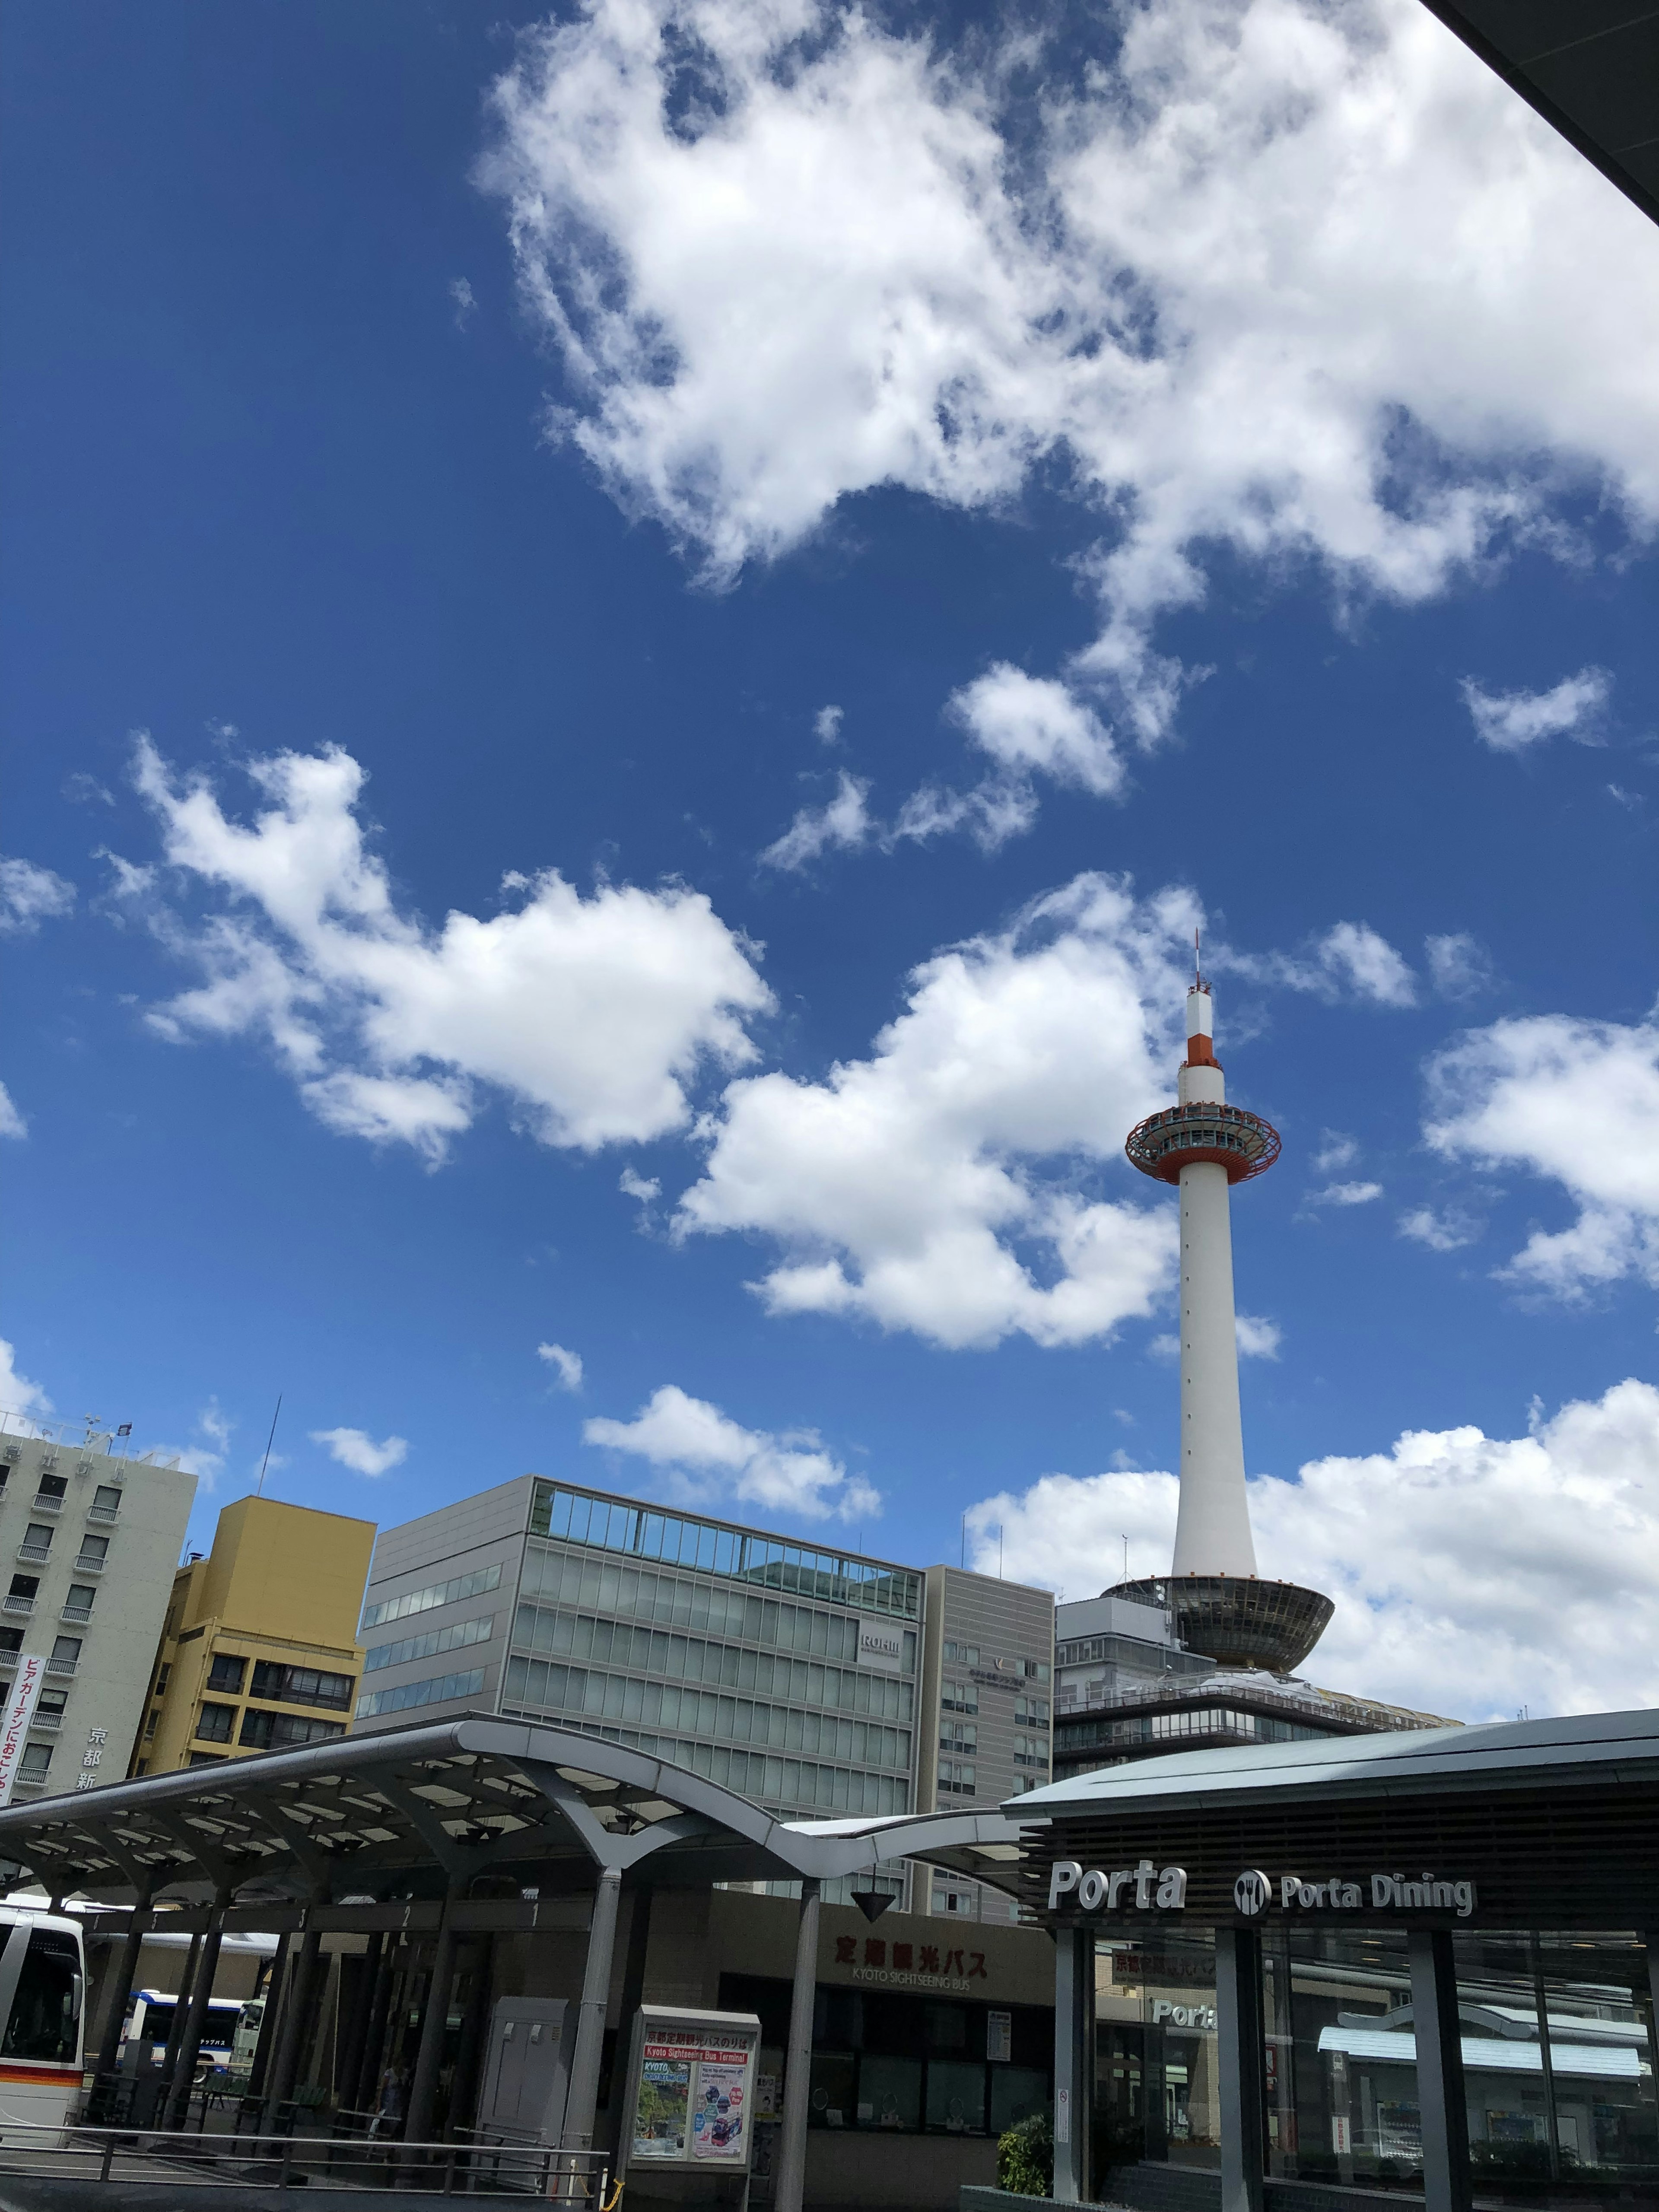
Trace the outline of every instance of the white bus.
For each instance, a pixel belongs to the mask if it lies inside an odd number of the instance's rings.
[[[136,2040],[151,2044],[153,2062],[161,2063],[177,2019],[178,1995],[146,1987],[132,1992],[123,2031],[122,2049]],[[198,2061],[227,2068],[231,2063],[233,2040],[244,2005],[237,1999],[210,1998]]]
[[[76,1920],[10,1906],[0,1906],[0,2131],[8,2126],[59,2127],[77,2118],[82,2102],[84,1965],[82,1929]]]

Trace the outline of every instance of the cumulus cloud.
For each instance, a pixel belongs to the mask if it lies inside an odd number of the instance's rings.
[[[839,742],[842,726],[844,717],[843,708],[836,705],[830,704],[820,708],[814,719],[814,732],[821,744],[833,745]]]
[[[1202,600],[1217,549],[1285,574],[1312,562],[1342,601],[1364,591],[1420,602],[1521,540],[1560,544],[1556,494],[1595,486],[1639,534],[1659,518],[1659,283],[1644,220],[1414,0],[1155,0],[1121,13],[1067,84],[1068,16],[970,54],[836,0],[589,0],[526,40],[495,91],[496,136],[481,174],[506,203],[525,300],[567,367],[568,401],[553,419],[629,512],[653,516],[717,579],[800,542],[848,495],[892,484],[965,510],[1008,503],[1042,466],[1105,524],[1076,569],[1098,605],[1097,635],[1061,671],[1068,692],[1141,743],[1166,732],[1190,672],[1158,649],[1159,618]],[[1047,96],[1037,109],[1019,88],[1041,64]]]
[[[1341,1132],[1324,1130],[1310,1163],[1314,1173],[1324,1175],[1331,1174],[1352,1163],[1358,1157],[1358,1146],[1352,1137]]]
[[[1325,1206],[1352,1207],[1372,1202],[1383,1195],[1383,1186],[1374,1181],[1351,1181],[1344,1182],[1334,1182],[1308,1194],[1304,1203],[1314,1206]]]
[[[1267,1318],[1239,1313],[1236,1315],[1236,1337],[1238,1353],[1242,1357],[1276,1360],[1279,1357],[1283,1334],[1279,1324]]]
[[[0,1411],[13,1416],[15,1426],[27,1432],[53,1410],[52,1403],[42,1387],[18,1371],[15,1346],[9,1341],[0,1338]]]
[[[1326,1686],[1472,1721],[1510,1717],[1523,1704],[1541,1713],[1649,1705],[1659,1701],[1659,1389],[1629,1379],[1593,1401],[1570,1403],[1519,1437],[1491,1440],[1474,1426],[1403,1434],[1388,1453],[1326,1458],[1304,1466],[1296,1481],[1261,1476],[1250,1483],[1251,1510],[1262,1569],[1334,1597],[1336,1615],[1303,1672]],[[1177,1484],[1167,1473],[1111,1473],[1083,1479],[1050,1474],[1023,1492],[986,1498],[967,1516],[977,1566],[994,1571],[1000,1528],[1004,1573],[1083,1597],[1120,1579],[1126,1532],[1134,1572],[1166,1571],[1173,1542]]]
[[[618,1180],[618,1187],[624,1194],[648,1207],[660,1194],[660,1182],[656,1178],[644,1177],[631,1168],[623,1168]]]
[[[1462,1249],[1477,1239],[1480,1232],[1480,1224],[1466,1212],[1455,1207],[1438,1209],[1425,1205],[1400,1217],[1399,1234],[1434,1251],[1445,1252]]]
[[[679,1202],[679,1233],[738,1230],[773,1239],[783,1255],[757,1287],[772,1311],[855,1315],[950,1346],[992,1343],[1013,1332],[1049,1346],[1107,1337],[1123,1319],[1151,1314],[1171,1279],[1178,1231],[1173,1205],[1137,1201],[1121,1148],[1127,1127],[1167,1098],[1195,912],[1182,892],[1138,902],[1126,882],[1090,874],[1032,903],[1007,930],[946,950],[913,971],[905,1010],[878,1036],[869,1057],[839,1064],[817,1083],[775,1072],[734,1081],[704,1129],[710,1148],[705,1176]]]
[[[822,806],[799,810],[789,830],[761,853],[762,862],[781,870],[799,870],[830,847],[855,850],[869,839],[872,826],[866,807],[869,783],[842,770],[836,795]]]
[[[5,1085],[0,1082],[0,1138],[26,1139],[28,1133],[27,1120],[12,1099]]]
[[[1659,1285],[1659,1027],[1650,1022],[1628,1025],[1546,1015],[1502,1021],[1458,1040],[1430,1063],[1427,1140],[1439,1152],[1491,1167],[1520,1166],[1559,1184],[1579,1210],[1571,1224],[1559,1231],[1536,1230],[1507,1269],[1514,1281],[1570,1299],[1632,1274]]]
[[[555,1370],[558,1387],[572,1394],[580,1391],[583,1381],[584,1364],[580,1355],[556,1343],[546,1342],[538,1346],[538,1357]]]
[[[1460,687],[1480,740],[1492,750],[1516,754],[1554,736],[1570,736],[1583,741],[1596,735],[1611,694],[1613,678],[1607,670],[1589,665],[1543,692],[1489,693],[1472,678],[1464,678]]]
[[[362,1476],[379,1478],[405,1462],[409,1447],[406,1438],[390,1435],[377,1444],[365,1430],[351,1427],[339,1427],[310,1433],[310,1441],[325,1446],[333,1460]]]
[[[1417,977],[1405,959],[1370,923],[1341,921],[1295,953],[1253,954],[1219,945],[1206,952],[1206,967],[1217,975],[1237,974],[1265,985],[1308,993],[1334,1003],[1344,998],[1394,1009],[1413,1006],[1417,998]]]
[[[1483,947],[1467,933],[1429,936],[1425,947],[1431,985],[1438,996],[1454,1001],[1471,999],[1491,988],[1496,980],[1492,963]]]
[[[798,1431],[778,1435],[744,1429],[710,1402],[693,1398],[673,1384],[657,1389],[631,1423],[600,1417],[586,1422],[583,1435],[590,1444],[642,1457],[702,1496],[714,1485],[715,1495],[811,1519],[838,1518],[843,1522],[874,1517],[882,1510],[880,1495],[862,1475],[852,1474],[823,1449],[816,1431]]]
[[[36,933],[44,921],[63,916],[73,908],[76,895],[75,886],[47,868],[19,858],[0,858],[0,934],[25,935]]]
[[[499,1091],[539,1142],[586,1150],[660,1135],[690,1119],[689,1089],[704,1066],[737,1066],[754,1057],[744,1022],[772,1004],[747,944],[720,921],[704,896],[672,884],[653,891],[604,882],[586,898],[555,871],[508,879],[519,903],[488,920],[453,910],[437,931],[398,908],[385,865],[368,849],[357,811],[364,772],[346,753],[284,754],[252,763],[248,771],[268,805],[248,826],[227,816],[204,776],[178,784],[147,738],[137,751],[137,783],[161,824],[166,860],[210,902],[206,919],[192,924],[168,908],[151,907],[151,920],[171,950],[203,972],[204,981],[150,1015],[163,1035],[259,1035],[267,1040],[319,1119],[343,1133],[408,1144],[435,1163],[476,1114],[477,1085]],[[154,880],[129,869],[117,891],[153,901]]]
[[[1040,769],[1058,781],[1078,786],[1097,796],[1113,796],[1121,789],[1124,770],[1110,734],[1091,708],[1056,680],[1035,678],[1007,663],[996,663],[982,676],[952,696],[949,708],[977,749],[988,754],[1004,769],[1021,776]]]

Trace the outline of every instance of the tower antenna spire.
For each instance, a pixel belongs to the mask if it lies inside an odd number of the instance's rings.
[[[1201,969],[1200,936],[1199,929],[1194,929],[1194,987],[1201,989],[1203,981]]]

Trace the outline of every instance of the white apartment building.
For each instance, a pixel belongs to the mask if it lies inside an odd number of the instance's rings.
[[[198,1479],[178,1466],[119,1457],[102,1435],[68,1443],[33,1435],[0,1434],[0,1694],[9,1695],[20,1654],[39,1655],[45,1662],[45,1682],[14,1784],[13,1802],[124,1780],[143,1711]]]

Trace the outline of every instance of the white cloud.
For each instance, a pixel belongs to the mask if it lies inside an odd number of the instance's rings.
[[[1304,1203],[1311,1206],[1334,1206],[1339,1207],[1352,1207],[1372,1202],[1383,1195],[1383,1186],[1374,1181],[1353,1181],[1331,1184],[1309,1194]]]
[[[0,1082],[0,1138],[26,1139],[28,1133],[27,1120],[12,1099],[5,1085]]]
[[[449,292],[453,309],[453,319],[458,329],[465,330],[476,310],[477,302],[470,281],[464,277],[458,277],[451,282]]]
[[[936,836],[966,830],[985,852],[995,851],[1011,837],[1026,833],[1036,821],[1038,810],[1036,794],[1027,779],[999,775],[989,777],[964,793],[932,785],[923,787],[903,802],[887,841],[890,844],[904,839],[925,842]]]
[[[1409,1007],[1416,1001],[1416,977],[1403,957],[1369,923],[1342,921],[1294,954],[1252,954],[1220,945],[1206,951],[1206,967],[1217,975],[1237,974],[1264,984],[1307,993],[1333,1002],[1346,997],[1390,1008]]]
[[[337,1427],[331,1430],[310,1432],[310,1441],[325,1445],[334,1460],[358,1474],[371,1478],[382,1476],[404,1462],[409,1449],[406,1438],[390,1435],[377,1444],[365,1431],[350,1427]]]
[[[1496,979],[1491,962],[1483,947],[1468,933],[1430,936],[1425,941],[1425,951],[1431,984],[1437,995],[1451,1000],[1468,1000],[1492,988]]]
[[[1008,931],[945,950],[912,973],[906,1009],[878,1036],[869,1058],[837,1065],[821,1083],[772,1073],[733,1082],[705,1131],[711,1146],[705,1177],[680,1200],[680,1230],[757,1231],[781,1245],[783,1256],[757,1286],[772,1311],[854,1314],[951,1346],[992,1343],[1015,1331],[1048,1345],[1107,1337],[1123,1319],[1151,1313],[1170,1282],[1177,1237],[1175,1207],[1132,1185],[1121,1145],[1133,1121],[1166,1100],[1194,914],[1184,893],[1137,902],[1126,883],[1087,874],[1028,907]]]
[[[951,696],[950,712],[969,733],[974,744],[1016,776],[1040,770],[1062,783],[1079,786],[1097,796],[1115,796],[1123,786],[1123,769],[1111,737],[1092,708],[1057,681],[1033,678],[1004,661]]]
[[[1236,1334],[1238,1354],[1242,1357],[1278,1360],[1282,1340],[1282,1331],[1279,1325],[1269,1319],[1238,1313],[1236,1316]]]
[[[814,732],[820,742],[826,745],[833,745],[839,742],[844,713],[841,707],[831,704],[819,709],[814,720]]]
[[[1659,1285],[1659,1027],[1650,1023],[1626,1025],[1547,1015],[1502,1021],[1459,1040],[1429,1064],[1430,1117],[1424,1133],[1433,1149],[1490,1167],[1520,1165],[1559,1183],[1580,1208],[1574,1222],[1560,1231],[1535,1231],[1507,1272],[1522,1285],[1570,1298],[1632,1274]]]
[[[62,917],[72,909],[77,895],[74,885],[49,869],[20,858],[0,858],[0,933],[14,935],[34,934],[45,921]]]
[[[542,1143],[586,1149],[660,1135],[689,1120],[688,1089],[708,1064],[732,1067],[754,1057],[743,1023],[772,1004],[747,944],[720,921],[704,896],[672,884],[653,892],[603,882],[586,899],[554,870],[515,881],[521,902],[489,920],[452,910],[439,931],[398,910],[385,865],[367,849],[356,811],[364,774],[342,750],[256,760],[248,771],[270,804],[249,827],[227,817],[204,777],[178,786],[147,739],[137,753],[137,785],[161,823],[167,861],[223,902],[195,927],[165,908],[152,916],[170,949],[203,970],[204,981],[150,1017],[164,1034],[264,1035],[319,1118],[345,1133],[409,1144],[435,1162],[475,1115],[475,1085],[499,1089]],[[149,879],[129,875],[118,888],[141,899],[154,895]]]
[[[1543,692],[1489,693],[1473,678],[1464,678],[1460,687],[1480,741],[1494,750],[1517,753],[1554,736],[1571,736],[1583,741],[1596,734],[1611,694],[1613,678],[1607,670],[1589,665]]]
[[[836,796],[821,807],[799,810],[790,828],[759,856],[764,863],[783,870],[799,870],[830,847],[855,850],[867,841],[872,828],[866,807],[869,782],[841,771]]]
[[[579,1392],[582,1387],[584,1364],[580,1355],[556,1343],[547,1342],[538,1346],[538,1357],[556,1370],[559,1388],[571,1393]]]
[[[1436,593],[1520,539],[1560,546],[1555,495],[1589,485],[1644,532],[1659,515],[1659,279],[1644,220],[1413,0],[1151,0],[1115,19],[1123,32],[1071,86],[1038,26],[954,56],[836,0],[594,0],[526,40],[496,92],[498,140],[481,174],[507,201],[526,301],[564,358],[572,403],[555,419],[629,512],[654,515],[718,577],[800,542],[848,495],[891,484],[969,510],[1010,501],[1039,464],[1060,459],[1079,502],[1109,520],[1079,569],[1099,602],[1098,637],[1063,671],[1069,688],[1149,743],[1165,732],[1189,675],[1155,647],[1159,617],[1203,599],[1212,547],[1289,574],[1304,559],[1323,568],[1340,600],[1369,590],[1408,604]],[[1017,89],[1034,69],[1047,70],[1040,111]]]
[[[53,1412],[52,1403],[42,1387],[18,1371],[15,1346],[9,1341],[0,1338],[0,1411],[9,1414],[27,1430]]]
[[[172,1463],[197,1476],[204,1490],[212,1492],[224,1469],[235,1424],[223,1413],[216,1397],[210,1399],[196,1419],[193,1443],[181,1447],[165,1443],[155,1447],[153,1455],[159,1463]]]
[[[881,1510],[881,1497],[862,1475],[852,1474],[824,1449],[815,1431],[793,1431],[780,1435],[745,1430],[711,1403],[693,1398],[672,1384],[659,1388],[631,1423],[597,1417],[585,1423],[584,1437],[591,1444],[636,1455],[704,1489],[718,1477],[717,1495],[812,1519],[835,1517],[846,1522],[877,1516]]]
[[[623,1168],[618,1180],[618,1187],[624,1194],[647,1206],[653,1203],[660,1194],[660,1183],[658,1179],[643,1177],[631,1168]]]
[[[1330,1457],[1304,1466],[1296,1482],[1266,1476],[1251,1482],[1251,1509],[1263,1571],[1322,1590],[1337,1601],[1335,1617],[1303,1673],[1326,1686],[1468,1720],[1510,1717],[1524,1703],[1538,1713],[1620,1709],[1659,1703],[1659,1389],[1629,1379],[1595,1401],[1571,1403],[1517,1439],[1489,1439],[1475,1426],[1404,1434],[1387,1454]],[[1120,1579],[1125,1532],[1135,1573],[1167,1572],[1176,1520],[1176,1479],[1164,1473],[1047,1475],[1023,1492],[986,1498],[968,1515],[978,1566],[994,1565],[1000,1527],[1005,1574],[1082,1596]]]
[[[1480,1232],[1480,1224],[1459,1208],[1449,1208],[1439,1211],[1425,1205],[1400,1217],[1399,1234],[1440,1253],[1462,1249],[1477,1239]]]
[[[1313,1172],[1322,1175],[1331,1174],[1352,1163],[1358,1157],[1358,1148],[1355,1139],[1343,1133],[1326,1130],[1322,1132],[1321,1142],[1310,1162]]]

